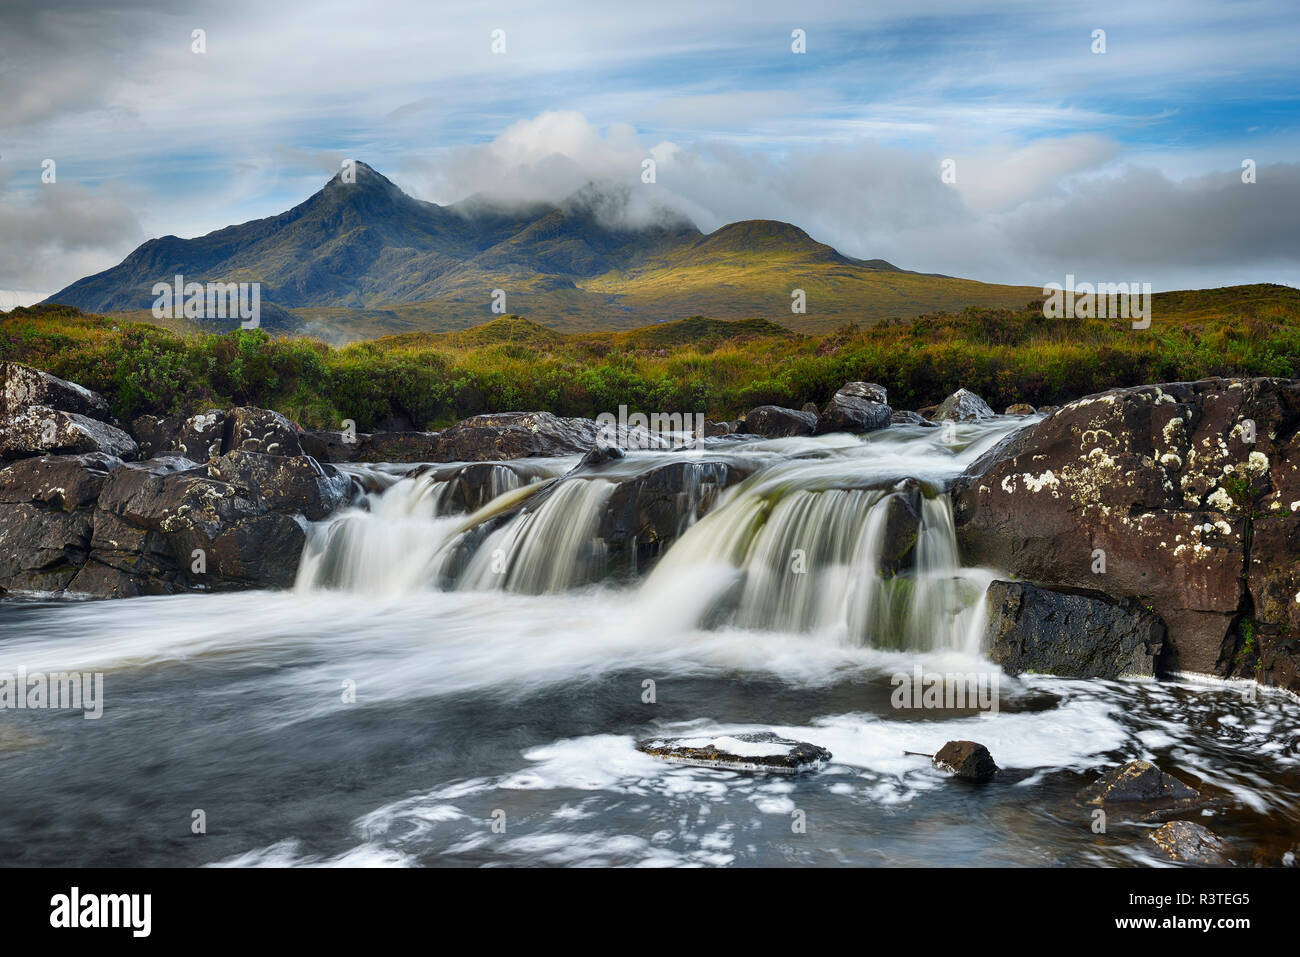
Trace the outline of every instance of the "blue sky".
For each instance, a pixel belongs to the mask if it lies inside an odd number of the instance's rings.
[[[364,160],[419,197],[445,204],[482,191],[510,198],[558,200],[588,179],[640,186],[641,160],[656,158],[659,177],[640,214],[663,206],[688,214],[705,230],[744,218],[784,218],[849,254],[989,281],[1039,284],[1073,274],[1110,281],[1141,280],[1166,288],[1274,280],[1300,286],[1300,56],[1300,17],[1293,2],[1073,3],[1027,2],[621,3],[171,2],[120,0],[109,9],[94,0],[7,0],[0,22],[0,306],[30,299],[114,264],[147,237],[189,236],[288,209],[318,188],[346,156]],[[56,160],[57,182],[41,183],[41,161]],[[942,160],[956,161],[956,183],[940,182]],[[1244,159],[1257,163],[1256,183],[1240,182]],[[807,53],[791,52],[794,29],[806,31]],[[206,53],[191,51],[194,29],[206,30]],[[495,29],[505,30],[506,52],[490,50]],[[1106,32],[1106,53],[1091,52],[1098,28]]]

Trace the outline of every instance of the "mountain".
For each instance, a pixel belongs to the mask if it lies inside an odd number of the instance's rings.
[[[94,312],[149,318],[154,285],[183,274],[186,282],[260,282],[263,323],[268,329],[308,331],[326,338],[351,339],[414,331],[446,331],[474,326],[492,317],[493,290],[505,290],[507,312],[529,315],[548,326],[566,331],[625,329],[702,314],[721,319],[763,318],[803,331],[824,331],[843,324],[972,305],[1020,306],[1041,291],[909,272],[881,260],[861,261],[845,256],[791,224],[762,220],[733,223],[706,235],[685,219],[660,210],[637,210],[651,225],[628,226],[637,195],[590,185],[559,204],[506,205],[480,195],[446,207],[414,199],[368,165],[358,162],[353,183],[338,174],[305,202],[280,215],[225,228],[192,240],[168,236],[146,242],[115,267],[72,284],[45,300]],[[791,293],[805,290],[807,313],[791,312]]]

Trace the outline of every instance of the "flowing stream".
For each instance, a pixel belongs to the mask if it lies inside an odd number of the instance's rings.
[[[1023,421],[1004,419],[945,431],[901,426],[870,435],[717,443],[702,454],[637,451],[598,470],[565,477],[578,457],[482,465],[471,487],[450,467],[346,466],[367,492],[356,506],[313,526],[294,590],[83,602],[0,600],[0,670],[103,672],[104,717],[35,709],[0,713],[0,855],[10,864],[355,865],[613,864],[618,865],[1104,865],[1157,863],[1143,820],[1116,820],[1100,835],[1072,795],[1102,771],[1135,757],[1180,770],[1215,801],[1195,818],[1227,838],[1243,863],[1286,864],[1300,848],[1300,705],[1286,695],[1198,681],[1088,681],[1002,676],[981,655],[984,589],[997,571],[962,566],[944,484]],[[634,749],[650,734],[730,734],[763,729],[827,747],[835,757],[825,770],[793,778],[667,765]],[[675,540],[628,575],[599,531],[622,483],[676,460],[691,463],[676,498]],[[893,707],[897,676],[923,673],[996,675],[997,713]],[[987,788],[965,788],[904,751],[929,752],[959,737],[986,743],[1003,771]],[[746,477],[723,487],[721,462]],[[192,833],[195,810],[203,811],[207,833]]]

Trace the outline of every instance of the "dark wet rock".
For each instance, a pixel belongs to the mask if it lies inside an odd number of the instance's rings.
[[[131,423],[131,432],[139,444],[142,456],[147,458],[157,454],[176,453],[200,464],[223,453],[226,413],[219,409],[211,409],[200,413],[159,417],[148,415],[139,417]]]
[[[323,463],[352,462],[358,457],[363,443],[370,436],[339,430],[305,430],[299,434],[299,441],[304,453]]]
[[[366,462],[429,462],[446,460],[440,451],[439,441],[440,433],[434,432],[378,432],[359,437],[360,446],[352,460]]]
[[[1010,437],[971,466],[953,487],[955,521],[964,561],[1003,569],[1016,577],[1054,585],[1096,589],[1123,600],[1138,598],[1167,624],[1168,636],[1164,666],[1170,670],[1225,674],[1234,670],[1299,692],[1300,631],[1300,505],[1300,419],[1300,382],[1270,379],[1213,379],[1113,390],[1073,402]]]
[[[521,466],[498,463],[473,463],[467,465],[440,468],[427,466],[419,472],[433,472],[435,480],[446,483],[435,503],[439,514],[443,515],[461,512],[472,513],[482,508],[502,494],[532,483],[544,477],[542,472]]]
[[[1173,861],[1201,866],[1222,867],[1230,866],[1227,844],[1221,837],[1198,823],[1180,820],[1166,823],[1148,834],[1148,839],[1167,857]]]
[[[84,415],[34,405],[0,416],[0,458],[13,459],[46,454],[77,454],[98,452],[121,458],[135,458],[138,453],[137,444],[127,433],[105,422]]]
[[[1007,407],[1004,414],[1011,416],[1027,416],[1036,414],[1036,409],[1031,405],[1024,403],[1016,403]]]
[[[299,437],[299,430],[297,425],[278,412],[252,407],[237,407],[227,412],[227,433],[221,448],[222,454],[235,450],[287,456],[303,455]]]
[[[637,743],[638,750],[672,763],[733,770],[760,771],[789,774],[819,769],[832,759],[831,752],[814,744],[782,738],[770,731],[727,735],[647,739]]]
[[[905,479],[889,494],[886,507],[887,511],[882,532],[880,553],[882,574],[888,576],[896,574],[912,564],[916,544],[920,533],[922,501],[922,490],[916,479]]]
[[[41,407],[102,420],[110,419],[108,404],[104,397],[75,383],[57,377],[47,372],[14,362],[0,362],[0,418],[5,418],[33,406]]]
[[[948,741],[934,756],[933,763],[936,768],[951,773],[958,778],[977,783],[983,783],[992,779],[999,769],[986,746],[976,742],[965,740]]]
[[[994,418],[995,414],[984,400],[963,387],[951,395],[936,408],[930,418],[935,421],[972,422],[983,421]]]
[[[352,492],[352,481],[330,465],[323,466],[310,456],[282,456],[251,452],[233,451],[212,461],[208,467],[208,476],[232,485],[244,496],[270,510],[302,514],[310,521],[319,520],[346,504]]]
[[[819,420],[815,413],[804,412],[772,405],[765,405],[749,410],[744,417],[743,432],[768,438],[778,438],[813,434]]]
[[[119,459],[99,453],[76,456],[51,456],[19,460],[0,468],[0,591],[53,592],[66,587],[86,560],[90,549],[95,502],[110,471],[122,464]]]
[[[1012,676],[1027,672],[1079,678],[1110,678],[1154,675],[1166,632],[1163,621],[1133,600],[1119,601],[1097,591],[1050,589],[1025,582],[993,581],[985,594],[988,613],[984,647],[990,658]]]
[[[625,457],[625,452],[616,446],[598,445],[586,453],[571,472],[595,470],[610,462],[621,460]]]
[[[1174,802],[1190,802],[1199,798],[1199,793],[1151,763],[1143,760],[1134,760],[1105,774],[1092,784],[1078,792],[1078,799],[1087,804],[1099,805],[1128,803],[1167,804]]]
[[[617,575],[642,574],[700,517],[709,511],[721,491],[744,478],[748,472],[743,468],[724,462],[679,461],[655,468],[629,479],[621,480],[611,495],[599,527],[599,534],[605,546],[609,571]]]
[[[864,433],[887,427],[892,423],[892,411],[886,403],[886,389],[874,383],[850,382],[840,389],[827,404],[815,428],[816,435],[837,432]]]
[[[894,425],[912,425],[935,428],[940,427],[935,423],[930,421],[919,412],[902,410],[904,411],[894,411],[891,416],[891,423]]]
[[[493,461],[535,456],[544,457],[584,453],[601,442],[600,430],[594,419],[564,418],[543,412],[532,413],[510,412],[475,416],[457,423],[438,434],[434,449],[433,461]]]

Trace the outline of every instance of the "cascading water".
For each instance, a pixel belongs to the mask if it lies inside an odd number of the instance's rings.
[[[697,475],[680,500],[682,533],[636,589],[634,600],[651,621],[670,613],[682,628],[729,626],[777,632],[827,632],[854,643],[910,650],[978,650],[988,572],[961,567],[950,504],[940,485],[1013,426],[962,426],[960,434],[898,429],[866,437],[782,440],[719,449],[719,455],[745,457],[755,474],[717,496],[711,511],[692,525],[699,494]],[[328,588],[390,596],[431,588],[470,591],[497,589],[528,594],[556,593],[601,580],[608,567],[600,526],[620,477],[577,476],[546,485],[498,465],[483,507],[469,514],[452,501],[456,472],[431,473],[403,479],[371,497],[368,508],[353,509],[313,530],[299,575],[299,589]],[[645,460],[657,466],[670,458],[652,455]],[[570,462],[551,465],[551,479]]]

